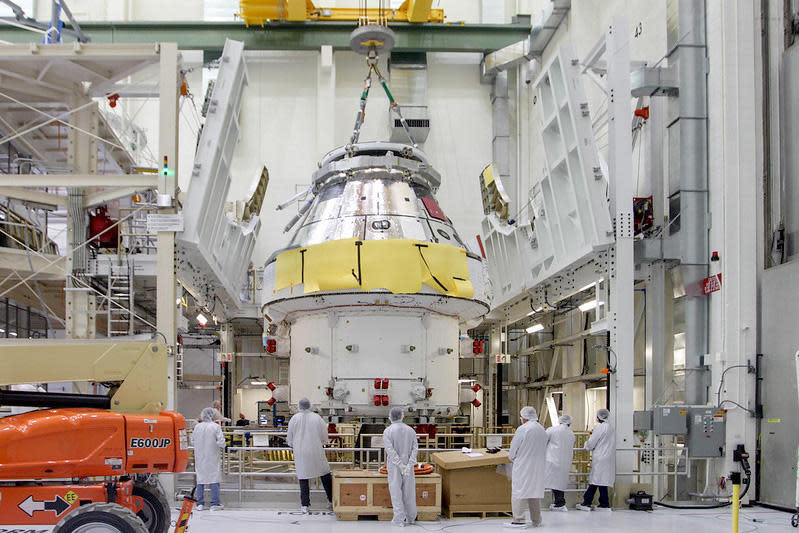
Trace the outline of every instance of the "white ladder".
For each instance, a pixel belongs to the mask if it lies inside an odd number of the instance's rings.
[[[130,335],[134,334],[133,291],[132,261],[128,258],[122,257],[114,261],[109,261],[109,270],[107,280],[107,337]]]

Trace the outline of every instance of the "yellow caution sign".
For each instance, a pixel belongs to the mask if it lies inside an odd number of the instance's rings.
[[[65,494],[64,499],[71,505],[72,505],[78,500],[78,496],[74,491],[70,490]]]

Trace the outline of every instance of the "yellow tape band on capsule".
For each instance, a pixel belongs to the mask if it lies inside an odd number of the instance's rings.
[[[465,250],[449,245],[406,239],[396,239],[360,241],[353,238],[326,242],[283,252],[277,256],[275,271],[276,279],[275,292],[302,284],[305,294],[323,291],[359,288],[364,291],[383,289],[396,294],[409,294],[418,293],[424,284],[444,294],[465,298],[473,298],[474,290],[470,281]]]

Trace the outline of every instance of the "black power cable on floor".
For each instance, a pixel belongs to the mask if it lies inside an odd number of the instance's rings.
[[[659,501],[655,501],[654,504],[671,509],[685,509],[689,510],[708,509],[723,508],[731,505],[733,501],[729,501],[710,505],[680,505],[670,504]],[[739,495],[739,499],[742,499],[747,493],[751,484],[751,476],[747,476],[744,491]]]

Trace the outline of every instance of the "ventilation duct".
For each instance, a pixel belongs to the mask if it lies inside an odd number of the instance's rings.
[[[430,125],[430,119],[427,104],[427,62],[425,53],[392,53],[389,63],[389,71],[391,88],[395,99],[399,104],[401,108],[415,142],[421,145],[425,142],[429,133]],[[398,118],[389,109],[390,131],[390,142],[409,143],[409,140]]]

